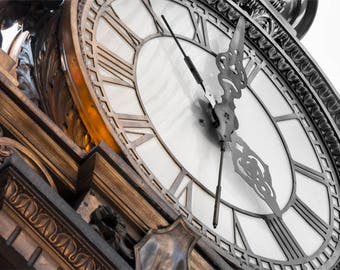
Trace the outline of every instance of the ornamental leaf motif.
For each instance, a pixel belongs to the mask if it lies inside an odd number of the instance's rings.
[[[8,183],[5,190],[5,196],[10,202],[14,202],[19,191],[19,188],[15,181],[14,182],[12,178],[11,177],[8,181]]]
[[[90,270],[99,269],[101,268],[97,268],[97,266],[95,262],[91,257],[86,254],[81,252],[82,253],[77,253],[77,255],[75,259],[74,260],[74,265],[77,269],[84,270]]]
[[[42,204],[29,190],[30,187],[26,189],[21,186],[22,184],[15,176],[10,174],[8,177],[5,193],[5,200],[11,205],[14,210],[26,220],[27,224],[45,239],[54,250],[64,257],[66,261],[72,265],[72,268],[86,270],[103,269],[103,264],[91,252],[86,245],[83,245],[70,229],[63,226],[62,222],[54,218],[52,213],[42,205]]]
[[[32,197],[27,194],[20,194],[20,195],[16,197],[16,199],[14,203],[15,204],[18,211],[20,211],[21,214],[27,218],[37,215],[38,211],[38,207],[37,204]]]
[[[33,219],[34,225],[35,223],[36,228],[42,235],[51,239],[56,236],[57,230],[57,225],[54,219],[50,216],[45,213],[40,213],[34,221]]]
[[[54,243],[57,249],[61,252],[63,256],[68,257],[69,260],[72,259],[77,251],[77,246],[74,240],[69,234],[63,233],[59,233],[55,238],[55,239]]]

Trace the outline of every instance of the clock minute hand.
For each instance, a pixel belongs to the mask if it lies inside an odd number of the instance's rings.
[[[213,223],[213,227],[216,228],[218,224],[219,210],[220,201],[221,195],[221,185],[222,173],[223,165],[224,155],[226,148],[226,142],[225,140],[220,142],[220,162],[219,167],[218,182],[216,188],[215,197],[214,210]]]
[[[204,92],[205,96],[208,100],[212,107],[214,107],[216,103],[215,99],[211,93],[208,93],[204,85],[203,80],[194,64],[191,59],[185,52],[174,33],[171,28],[164,15],[160,15],[163,20],[175,42],[180,50],[184,57],[184,60],[186,64],[193,76],[197,83],[198,84],[200,85]]]
[[[230,145],[233,164],[235,172],[239,174],[242,178],[256,193],[272,210],[276,216],[281,217],[281,211],[278,204],[276,199],[276,195],[274,190],[272,184],[271,176],[269,170],[268,165],[264,163],[262,159],[247,145],[244,140],[235,133],[231,137],[232,139]]]

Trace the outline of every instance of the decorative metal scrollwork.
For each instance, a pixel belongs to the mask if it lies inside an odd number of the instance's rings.
[[[268,165],[264,163],[262,159],[244,142],[242,138],[238,136],[234,136],[232,141],[230,145],[232,153],[232,158],[235,170],[246,182],[250,186],[251,186],[258,196],[266,202],[276,215],[280,215],[280,210],[276,200],[276,195],[274,190],[272,186],[272,180],[270,174]]]

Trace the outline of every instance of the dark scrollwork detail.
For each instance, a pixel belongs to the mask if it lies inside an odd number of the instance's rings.
[[[17,74],[17,79],[19,83],[19,87],[26,96],[33,102],[38,106],[40,99],[39,94],[36,87],[33,76],[32,77],[34,64],[31,46],[31,40],[27,39],[22,45],[22,49],[18,56],[18,65],[16,70]]]
[[[270,174],[268,165],[264,163],[262,159],[244,142],[242,138],[234,134],[233,139],[230,145],[232,153],[232,158],[235,170],[246,182],[256,193],[261,199],[265,201],[275,214],[279,216],[281,215],[279,207],[276,200],[276,195],[272,185],[272,180]]]
[[[282,12],[286,4],[286,1],[284,0],[269,0],[270,3],[278,12]]]
[[[276,38],[277,35],[278,37],[279,32],[279,28],[277,24],[265,10],[258,8],[253,11],[252,16],[257,23],[268,33],[271,37]]]
[[[279,34],[279,26],[277,23],[263,6],[256,0],[232,0],[236,3],[252,17],[268,34],[274,38]],[[276,2],[277,1],[273,0],[272,2]],[[234,8],[229,8],[232,9]]]
[[[128,235],[126,231],[126,227],[120,215],[116,212],[110,207],[106,206],[100,206],[92,212],[91,217],[90,223],[95,230],[121,255],[126,259],[128,259],[131,263],[134,259],[133,246],[134,244],[132,240]]]
[[[71,265],[76,269],[90,270],[105,269],[100,261],[96,260],[93,256],[74,236],[71,231],[65,228],[63,224],[47,211],[41,203],[37,200],[35,196],[18,183],[16,178],[9,174],[7,185],[5,189],[5,199],[21,216],[25,220],[29,223],[32,229],[33,229],[45,239],[55,250],[62,257]]]

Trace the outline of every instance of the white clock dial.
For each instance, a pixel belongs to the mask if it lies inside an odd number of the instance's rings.
[[[219,101],[224,91],[218,80],[219,71],[216,65],[216,55],[227,51],[235,29],[200,1],[172,0],[116,0],[103,3],[93,0],[91,9],[84,13],[84,21],[82,41],[87,66],[96,98],[111,125],[114,136],[130,162],[146,181],[176,209],[187,217],[188,221],[218,246],[221,252],[247,262],[249,266],[259,269],[311,269],[326,267],[339,253],[336,247],[339,239],[339,203],[337,179],[329,157],[323,143],[308,116],[290,88],[263,57],[246,43],[243,63],[248,77],[248,86],[242,90],[242,97],[235,102],[239,127],[236,132],[269,168],[273,188],[282,216],[276,215],[234,169],[230,149],[226,150],[223,170],[220,221],[217,228],[213,229],[212,222],[220,154],[220,150],[215,130],[207,117],[204,93],[184,63],[182,54],[161,19],[161,15],[165,16],[183,48],[193,61],[203,79],[208,90]]]
[[[214,193],[218,176],[219,154],[220,150],[215,132],[205,115],[204,99],[203,92],[197,84],[184,62],[181,54],[172,38],[160,37],[149,40],[139,51],[136,68],[137,87],[141,102],[147,114],[164,144],[178,161],[197,181],[211,192]],[[237,103],[236,112],[238,116],[240,125],[238,134],[269,164],[274,186],[277,190],[278,204],[283,208],[287,204],[292,193],[293,185],[291,166],[285,148],[278,131],[273,124],[268,114],[249,89],[244,89],[242,98]],[[272,211],[241,178],[234,170],[231,154],[227,152],[223,174],[227,176],[222,181],[223,189],[222,198],[228,203],[246,211],[261,214],[268,214]],[[193,43],[182,41],[183,48],[194,61],[208,89],[223,91],[217,80],[218,70],[215,62],[215,56],[207,52]],[[173,178],[168,183],[165,179],[162,183],[165,187],[170,188]],[[136,148],[143,160],[148,160],[147,156]],[[151,151],[147,153],[154,157],[153,163],[158,163],[158,159]],[[210,218],[211,211],[207,211],[206,215]],[[167,173],[172,174],[170,166]],[[150,167],[154,164],[146,164]],[[157,50],[157,57],[154,56]]]

